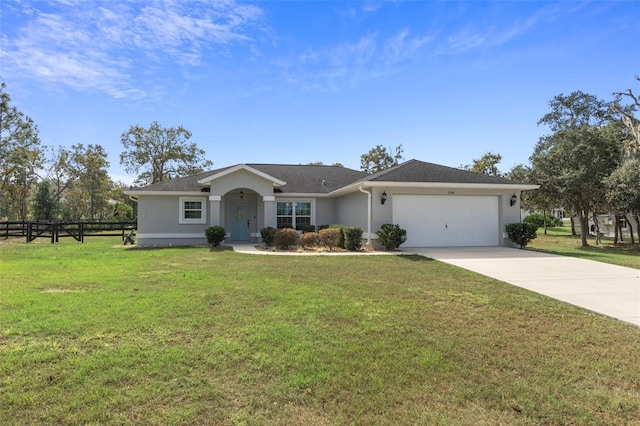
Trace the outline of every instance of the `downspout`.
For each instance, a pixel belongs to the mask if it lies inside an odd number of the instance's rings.
[[[367,232],[368,236],[367,241],[365,245],[370,247],[371,241],[371,235],[372,213],[372,196],[371,192],[366,191],[361,187],[363,186],[359,186],[359,191],[368,195],[368,203],[367,224]]]

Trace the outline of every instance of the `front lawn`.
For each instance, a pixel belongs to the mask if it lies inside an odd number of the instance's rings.
[[[612,238],[603,238],[599,245],[596,244],[595,237],[589,235],[588,240],[589,247],[582,247],[580,236],[572,236],[570,226],[549,228],[545,236],[542,227],[537,232],[537,238],[532,241],[527,247],[529,249],[567,256],[576,257],[640,269],[640,250],[637,245],[635,247],[631,247],[628,241],[623,242],[617,246],[614,246]]]
[[[624,425],[640,423],[640,329],[449,265],[416,256],[284,256],[250,255],[206,248],[118,249],[118,238],[54,244],[0,244],[0,424],[345,424],[408,425],[585,424]]]

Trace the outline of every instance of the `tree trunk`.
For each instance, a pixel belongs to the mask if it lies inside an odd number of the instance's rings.
[[[622,228],[622,224],[621,222],[622,216],[619,211],[618,213],[617,220],[617,227],[618,225],[620,241],[623,242],[624,240]]]
[[[587,239],[589,227],[588,229],[588,212],[584,210],[579,210],[579,217],[581,232],[581,237],[582,247],[589,247]]]
[[[633,213],[632,215],[636,223],[636,229],[638,240],[638,244],[640,247],[640,215],[636,214],[638,213]]]
[[[594,231],[596,239],[596,245],[599,245],[600,243],[600,233],[599,224],[596,212],[592,212],[592,216],[594,223]]]
[[[543,208],[543,221],[544,231],[544,235],[547,235],[547,223],[546,219],[547,215],[546,208]]]
[[[635,244],[634,231],[633,227],[630,220],[627,220],[627,225],[629,228],[630,233],[631,247],[633,248]]]
[[[577,236],[577,233],[575,227],[575,223],[574,218],[572,215],[570,218],[571,228],[572,237],[573,236]]]
[[[614,245],[616,246],[618,245],[619,229],[619,217],[617,213],[618,212],[614,213]]]

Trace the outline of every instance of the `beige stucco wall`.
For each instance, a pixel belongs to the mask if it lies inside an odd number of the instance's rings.
[[[157,196],[145,195],[138,198],[138,245],[142,246],[155,245],[178,245],[201,244],[207,243],[203,232],[209,224],[180,224],[180,196],[162,195]],[[192,196],[201,199],[206,207],[208,203],[208,194],[200,196]],[[208,218],[207,211],[204,216]]]
[[[249,189],[263,196],[266,195],[273,195],[273,183],[266,179],[250,172],[242,169],[218,178],[211,182],[211,187],[210,195],[216,195],[223,196],[231,191],[238,191],[243,188],[245,192]]]
[[[324,225],[329,225],[337,223],[336,220],[336,200],[332,198],[316,198],[315,203],[315,226]]]
[[[336,223],[351,226],[356,226],[361,228],[365,233],[367,232],[368,212],[367,205],[369,196],[359,191],[345,195],[339,198],[336,203]]]

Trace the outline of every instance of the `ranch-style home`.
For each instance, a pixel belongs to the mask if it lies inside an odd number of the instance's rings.
[[[261,243],[260,230],[265,227],[291,227],[301,232],[310,225],[337,224],[360,227],[363,231],[363,242],[376,248],[377,231],[385,223],[398,224],[408,232],[405,247],[506,246],[512,246],[504,231],[507,224],[520,221],[520,191],[537,189],[537,186],[416,160],[410,160],[374,174],[337,166],[258,164],[240,164],[130,190],[125,192],[138,203],[138,245],[143,246],[161,246],[206,244],[204,229],[210,226],[221,225],[226,229],[228,243]]]

